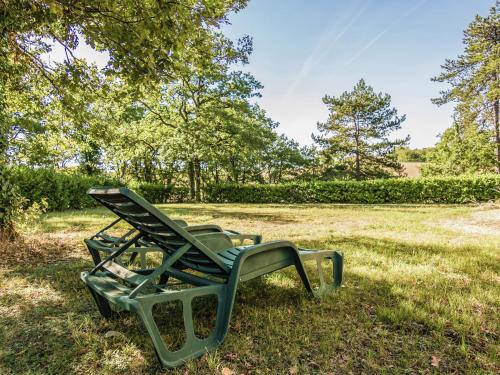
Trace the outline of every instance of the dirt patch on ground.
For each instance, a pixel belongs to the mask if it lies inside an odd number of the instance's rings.
[[[73,233],[59,232],[57,233],[43,234],[27,237],[22,236],[14,241],[4,241],[0,242],[0,268],[12,266],[23,266],[53,263],[68,258],[79,258],[85,255],[85,250],[82,241],[80,233]]]
[[[496,235],[500,235],[500,208],[494,208],[490,209],[477,211],[463,218],[449,219],[442,221],[441,224],[447,228],[455,231],[475,234]]]

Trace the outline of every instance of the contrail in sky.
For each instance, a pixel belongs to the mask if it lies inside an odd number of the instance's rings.
[[[329,52],[340,38],[346,33],[366,9],[371,0],[368,0],[352,18],[344,28],[339,33],[335,35],[333,39],[330,39],[335,30],[335,27],[330,26],[321,36],[313,51],[304,62],[301,69],[283,97],[282,103],[286,102],[310,72]]]
[[[367,50],[371,47],[385,34],[395,25],[402,20],[410,15],[428,0],[422,0],[411,8],[405,13],[400,17],[393,22],[386,28],[379,33],[371,40],[364,46],[359,50],[347,61],[345,65],[349,65],[365,52]]]

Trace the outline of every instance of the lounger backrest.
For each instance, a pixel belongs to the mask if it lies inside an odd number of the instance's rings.
[[[163,213],[137,194],[126,188],[95,187],[88,190],[89,195],[127,222],[137,230],[144,234],[145,238],[155,243],[171,255],[181,247],[189,243],[192,247],[178,260],[186,267],[209,274],[227,275],[230,270],[215,253]]]

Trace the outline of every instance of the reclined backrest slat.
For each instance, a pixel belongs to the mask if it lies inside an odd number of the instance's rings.
[[[130,204],[130,200],[129,202],[123,195],[119,194],[95,194],[91,196],[96,199],[103,199],[110,204],[117,204],[115,205],[126,203],[126,204]]]
[[[160,247],[162,247],[168,254],[172,254],[179,248],[188,243],[192,245],[191,249],[180,257],[179,262],[190,268],[204,272],[225,275],[229,274],[230,267],[218,257],[216,253],[211,250],[192,235],[148,202],[127,188],[92,188],[88,192],[92,197],[111,210],[116,214],[135,228],[143,233]]]

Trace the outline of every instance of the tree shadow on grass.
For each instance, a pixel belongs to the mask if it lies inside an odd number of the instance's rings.
[[[307,297],[295,270],[291,268],[242,284],[238,291],[228,336],[218,355],[219,360],[230,368],[248,372],[257,369],[265,373],[285,373],[296,364],[304,373],[327,372],[377,372],[387,368],[397,372],[411,369],[431,373],[430,359],[432,355],[442,356],[441,369],[445,372],[460,372],[480,369],[491,372],[490,364],[469,360],[477,355],[486,356],[497,337],[482,333],[467,332],[468,353],[461,351],[463,332],[452,323],[453,318],[445,310],[435,311],[425,298],[436,296],[436,291],[424,283],[420,286],[423,292],[418,295],[401,292],[414,287],[409,280],[402,278],[396,281],[359,271],[361,266],[376,267],[370,263],[352,263],[354,250],[369,250],[382,261],[401,259],[413,264],[418,261],[417,256],[434,256],[453,251],[446,247],[417,246],[389,240],[382,241],[365,237],[351,237],[326,241],[301,243],[308,247],[320,247],[327,244],[345,248],[345,286],[319,301]],[[1,275],[3,282],[13,284],[4,288],[0,306],[8,311],[0,324],[1,329],[0,372],[8,374],[28,372],[61,373],[85,372],[104,373],[153,373],[159,370],[149,338],[137,319],[132,315],[123,313],[115,320],[108,321],[100,317],[94,304],[79,278],[79,272],[92,267],[89,260],[74,258],[48,264],[12,265]],[[206,358],[193,361],[188,367],[202,373],[210,373]],[[473,260],[482,267],[496,268],[492,258],[478,253]],[[444,276],[433,275],[445,282],[449,291],[458,290],[462,287],[460,280],[449,280]],[[459,255],[469,254],[471,247],[453,249]],[[19,287],[20,280],[33,287],[32,292]],[[117,337],[104,338],[107,331],[122,332]],[[442,325],[433,318],[440,314],[449,325]],[[178,369],[170,373],[181,374],[186,369]],[[313,267],[307,264],[308,273],[313,273]],[[438,292],[437,297],[445,296],[446,292]]]
[[[187,217],[209,217],[215,220],[251,220],[265,222],[271,222],[275,224],[286,224],[299,222],[293,216],[284,214],[251,212],[241,211],[229,211],[224,209],[198,207],[169,207],[165,205],[158,207],[172,219],[184,219]],[[117,218],[111,211],[102,208],[98,208],[73,215],[73,211],[68,213],[56,216],[49,214],[45,215],[42,219],[44,231],[48,232],[65,231],[69,230],[76,231],[81,231],[98,230],[98,228],[110,223]],[[206,224],[206,220],[195,220],[191,224]],[[117,227],[128,228],[127,224],[121,224]],[[217,224],[216,222],[211,224]]]
[[[330,248],[339,249],[345,247],[351,251],[366,251],[374,255],[372,259],[377,261],[377,258],[386,259],[401,259],[410,264],[433,264],[441,260],[448,263],[456,272],[469,273],[477,273],[477,269],[499,271],[499,262],[500,258],[499,254],[492,249],[493,244],[485,244],[485,246],[461,245],[444,245],[432,244],[410,243],[402,241],[375,238],[367,236],[335,236],[327,240],[317,241],[301,241],[300,246],[309,247],[326,243]]]

